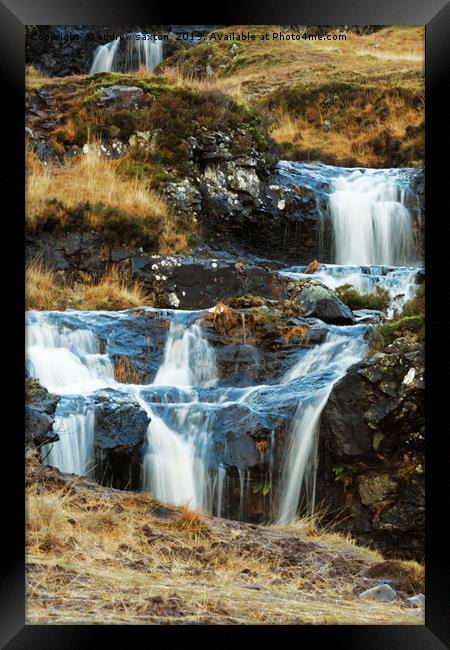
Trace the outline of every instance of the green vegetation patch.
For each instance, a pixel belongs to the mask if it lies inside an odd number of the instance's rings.
[[[205,131],[223,131],[232,135],[231,149],[238,155],[248,153],[251,148],[264,152],[268,151],[270,144],[263,116],[244,101],[237,101],[218,90],[196,90],[172,85],[165,77],[151,77],[147,78],[119,73],[99,73],[88,78],[83,85],[82,97],[69,109],[65,126],[56,130],[53,137],[56,146],[65,147],[72,145],[82,146],[87,142],[95,140],[106,142],[117,140],[127,143],[136,131],[153,133],[152,146],[142,146],[138,143],[130,147],[126,169],[128,174],[133,174],[133,164],[137,164],[137,171],[152,174],[156,169],[159,173],[158,183],[162,180],[161,169],[172,168],[185,175],[189,170],[192,153],[187,141],[189,137],[199,135]],[[102,89],[114,85],[136,86],[144,91],[144,96],[137,109],[101,105],[100,100]]]
[[[382,349],[387,345],[393,343],[395,339],[408,333],[413,334],[420,341],[424,341],[425,331],[425,284],[422,284],[417,288],[415,296],[406,303],[401,313],[394,319],[386,322],[376,328],[375,327],[373,339],[377,350]],[[379,336],[379,334],[382,338],[382,342]]]
[[[336,292],[342,302],[353,310],[366,309],[384,311],[388,308],[390,298],[387,290],[380,287],[376,287],[374,292],[365,294],[361,294],[349,284],[346,284],[336,288]]]

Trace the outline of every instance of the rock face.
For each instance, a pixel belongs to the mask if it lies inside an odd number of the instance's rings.
[[[263,295],[269,298],[283,298],[286,294],[284,278],[271,270],[271,265],[263,260],[259,262],[218,253],[216,258],[212,251],[207,257],[181,256],[174,257],[154,256],[135,256],[131,258],[131,273],[155,294],[159,305],[184,309],[200,309],[209,308],[220,301],[226,296],[244,294]]]
[[[130,399],[130,396],[123,396],[112,390],[105,390],[96,394],[97,405],[95,411],[94,455],[96,464],[96,475],[99,482],[121,489],[140,489],[140,470],[142,462],[142,447],[150,419],[145,411],[140,406],[137,401]]]
[[[25,426],[25,442],[27,446],[40,447],[45,444],[58,441],[59,437],[53,430],[54,417],[59,398],[58,396],[51,394],[34,379],[27,378],[26,383]]]
[[[382,352],[352,367],[341,381],[336,384],[322,414],[321,427],[321,461],[319,469],[319,493],[325,497],[330,510],[344,509],[346,518],[342,526],[350,530],[363,543],[373,542],[385,555],[400,554],[421,559],[424,551],[424,356],[422,344],[410,336],[397,339]]]
[[[199,137],[189,137],[188,142],[193,173],[165,185],[165,194],[181,214],[193,214],[200,222],[204,239],[216,246],[241,254],[246,253],[283,261],[309,262],[317,251],[319,235],[318,213],[314,193],[306,188],[299,188],[285,183],[273,165],[268,156],[252,148],[239,155],[232,147],[233,137],[245,137],[245,130],[238,129],[236,134],[205,130]]]

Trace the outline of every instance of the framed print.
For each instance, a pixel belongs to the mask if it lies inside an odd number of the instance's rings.
[[[147,632],[176,636],[184,628],[233,630],[296,627],[295,632],[348,648],[443,648],[448,641],[444,564],[438,548],[443,509],[444,435],[433,423],[446,400],[436,369],[445,348],[442,282],[445,238],[440,206],[446,166],[438,162],[448,121],[442,96],[448,64],[449,8],[438,1],[419,8],[405,0],[385,8],[344,2],[305,7],[274,5],[203,14],[201,24],[187,24],[193,15],[119,4],[2,3],[2,57],[8,164],[12,202],[5,214],[7,248],[15,254],[4,270],[14,309],[4,309],[10,331],[25,333],[25,398],[22,402],[23,369],[16,359],[5,365],[7,411],[25,413],[25,448],[16,430],[5,438],[4,457],[14,470],[5,501],[8,545],[3,557],[2,642],[8,648],[94,647],[97,634]]]

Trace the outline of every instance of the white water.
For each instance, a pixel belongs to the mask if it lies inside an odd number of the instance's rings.
[[[143,65],[148,71],[153,71],[162,60],[163,56],[163,46],[161,41],[144,40],[140,34],[127,34],[129,38],[125,39],[118,38],[115,40],[100,46],[96,49],[90,71],[90,74],[101,72],[109,72],[113,71],[124,72],[138,69]],[[125,43],[125,53],[121,52],[120,47],[121,43]]]
[[[53,428],[61,440],[51,445],[49,450],[45,445],[42,451],[42,456],[46,464],[58,467],[61,471],[83,475],[91,474],[92,468],[92,450],[94,430],[94,412],[92,406],[79,399],[79,395],[110,386],[115,384],[112,364],[108,356],[99,352],[99,343],[92,331],[85,329],[76,329],[72,330],[49,323],[46,314],[41,312],[31,312],[32,323],[26,327],[26,355],[30,373],[50,392],[62,395],[74,395],[75,399],[61,400],[57,408]],[[67,413],[67,404],[72,406],[72,412]]]
[[[338,176],[332,179],[329,200],[330,215],[333,231],[335,260],[336,264],[359,265],[407,265],[416,262],[415,248],[412,232],[412,219],[410,213],[404,204],[405,192],[396,182],[389,170],[356,170],[348,176]]]
[[[313,278],[320,281],[328,287],[334,290],[341,286],[349,284],[361,294],[373,293],[378,288],[388,291],[390,301],[387,311],[387,317],[392,318],[395,312],[399,312],[407,301],[414,296],[417,286],[416,278],[419,267],[400,267],[341,265],[321,264],[320,268],[311,275],[305,273],[306,266],[288,268],[281,274],[297,279],[309,279]]]
[[[93,406],[82,402],[73,404],[73,412],[66,415],[61,415],[61,408],[59,404],[56,412],[53,428],[60,438],[58,442],[43,447],[42,455],[44,463],[58,468],[63,472],[72,473],[80,475],[91,475],[93,470],[92,455],[92,450],[94,435],[94,426],[95,418]]]
[[[140,397],[141,404],[147,411],[151,419],[147,435],[148,449],[143,460],[143,487],[160,499],[178,505],[188,505],[191,509],[212,510],[206,458],[210,417],[201,404],[196,400],[194,390],[194,399],[189,403],[180,403],[173,413],[172,428],[157,415],[152,407]],[[175,320],[171,323],[164,351],[163,361],[154,380],[154,385],[188,387],[212,386],[217,380],[215,354],[213,349],[203,337],[201,328],[195,323],[188,326]]]
[[[115,384],[112,364],[108,356],[99,353],[98,342],[95,336],[91,331],[82,329],[71,330],[66,327],[61,328],[48,322],[45,313],[34,312],[32,324],[28,325],[26,331],[26,343],[27,357],[31,366],[31,374],[38,379],[47,390],[59,394],[74,394],[85,393]]]
[[[215,354],[213,349],[203,337],[200,326],[196,324],[187,327],[182,323],[172,321],[164,353],[163,362],[158,371],[154,381],[154,385],[177,386],[212,386],[217,380]]]
[[[27,356],[30,372],[50,391],[64,396],[58,406],[54,428],[61,440],[51,447],[45,462],[58,467],[63,471],[85,474],[92,473],[92,446],[94,434],[94,408],[88,398],[93,391],[111,386],[138,399],[151,418],[142,466],[142,487],[163,501],[221,515],[225,507],[223,497],[228,469],[220,463],[211,467],[211,448],[216,416],[224,406],[237,402],[251,404],[254,396],[262,388],[269,392],[280,386],[246,386],[242,388],[223,388],[203,402],[200,391],[217,386],[218,380],[214,350],[206,340],[194,314],[173,311],[162,360],[153,382],[159,402],[145,396],[147,387],[119,384],[114,379],[113,367],[107,354],[101,354],[97,337],[89,328],[96,317],[80,315],[81,328],[73,330],[58,324],[57,313],[30,313],[27,329]],[[358,171],[333,180],[329,203],[335,238],[337,258],[345,259],[346,264],[324,264],[313,276],[304,274],[305,267],[292,267],[282,272],[291,277],[314,277],[332,288],[350,283],[361,293],[371,292],[378,286],[388,290],[391,300],[389,318],[414,294],[417,268],[406,265],[414,263],[411,217],[405,213],[403,191],[388,170],[367,170],[364,174]],[[325,342],[302,351],[296,361],[279,381],[288,390],[298,391],[298,404],[289,429],[289,438],[282,464],[280,485],[276,487],[276,520],[283,524],[294,518],[304,493],[310,511],[314,508],[319,424],[321,414],[333,386],[351,365],[363,357],[366,351],[362,326],[329,328]],[[240,487],[240,517],[246,516],[246,497],[250,489],[249,472],[238,468]],[[245,320],[242,316],[242,345],[247,343]],[[113,68],[114,54],[111,43],[109,64]],[[276,399],[272,407],[276,413]]]
[[[277,512],[277,521],[281,524],[285,524],[295,518],[302,488],[308,467],[317,465],[317,436],[320,417],[333,386],[345,373],[347,369],[365,356],[367,348],[360,329],[356,327],[339,328],[343,333],[338,333],[334,330],[329,332],[324,343],[308,350],[284,377],[283,381],[288,382],[304,376],[310,380],[324,372],[327,374],[326,386],[314,392],[299,403],[292,422],[289,440],[286,447],[281,472],[282,477]],[[309,495],[309,509],[313,512],[315,497],[315,472],[312,472],[312,488]]]

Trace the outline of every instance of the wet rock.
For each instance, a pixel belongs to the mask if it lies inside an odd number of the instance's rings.
[[[302,315],[309,317],[316,317],[327,323],[336,324],[351,324],[355,323],[355,318],[351,309],[340,300],[335,292],[316,281],[308,281],[310,280],[288,285],[288,290],[291,297],[297,301],[300,307]]]
[[[401,553],[406,557],[422,560],[424,552],[424,513],[425,507],[424,484],[424,358],[422,344],[413,337],[399,337],[381,352],[349,369],[346,375],[334,386],[321,418],[321,460],[318,477],[318,498],[326,496],[331,510],[345,509],[348,517],[342,529],[350,530],[360,542],[373,544],[387,557]]]
[[[131,260],[133,276],[137,278],[158,297],[158,302],[161,307],[173,307],[183,309],[200,309],[209,308],[221,301],[224,296],[250,293],[256,295],[280,298],[285,295],[285,279],[262,264],[257,264],[250,261],[241,262],[231,256],[218,254],[218,257],[168,256],[134,256]]]
[[[252,466],[256,466],[264,462],[265,455],[269,447],[269,443],[262,445],[259,452],[255,442],[261,440],[268,441],[273,425],[267,417],[244,405],[234,404],[224,408],[218,412],[214,422],[214,431],[217,432],[216,443],[224,466],[233,466],[240,470],[245,470]]]
[[[383,584],[378,586],[373,587],[359,594],[359,598],[381,602],[391,602],[397,598],[397,595],[395,590],[387,584]]]
[[[111,389],[96,392],[95,397],[96,404],[95,411],[94,444],[94,453],[96,464],[96,475],[99,482],[121,489],[140,489],[140,472],[142,457],[142,447],[150,420],[146,412],[132,396],[119,393]]]
[[[39,447],[50,442],[55,442],[59,440],[59,436],[53,430],[54,417],[57,405],[59,400],[59,396],[49,393],[36,379],[26,378],[26,385],[25,414],[25,442],[27,446]]]
[[[28,261],[38,258],[57,272],[62,270],[70,280],[83,279],[84,272],[98,279],[106,269],[109,259],[108,251],[103,247],[101,235],[89,232],[70,232],[63,234],[44,233],[40,234],[28,232],[26,236],[26,257]]]
[[[360,495],[361,501],[364,505],[370,505],[378,501],[382,501],[395,493],[398,487],[397,482],[392,480],[389,475],[385,474],[369,476],[363,476],[359,479],[359,483],[358,487]]]

